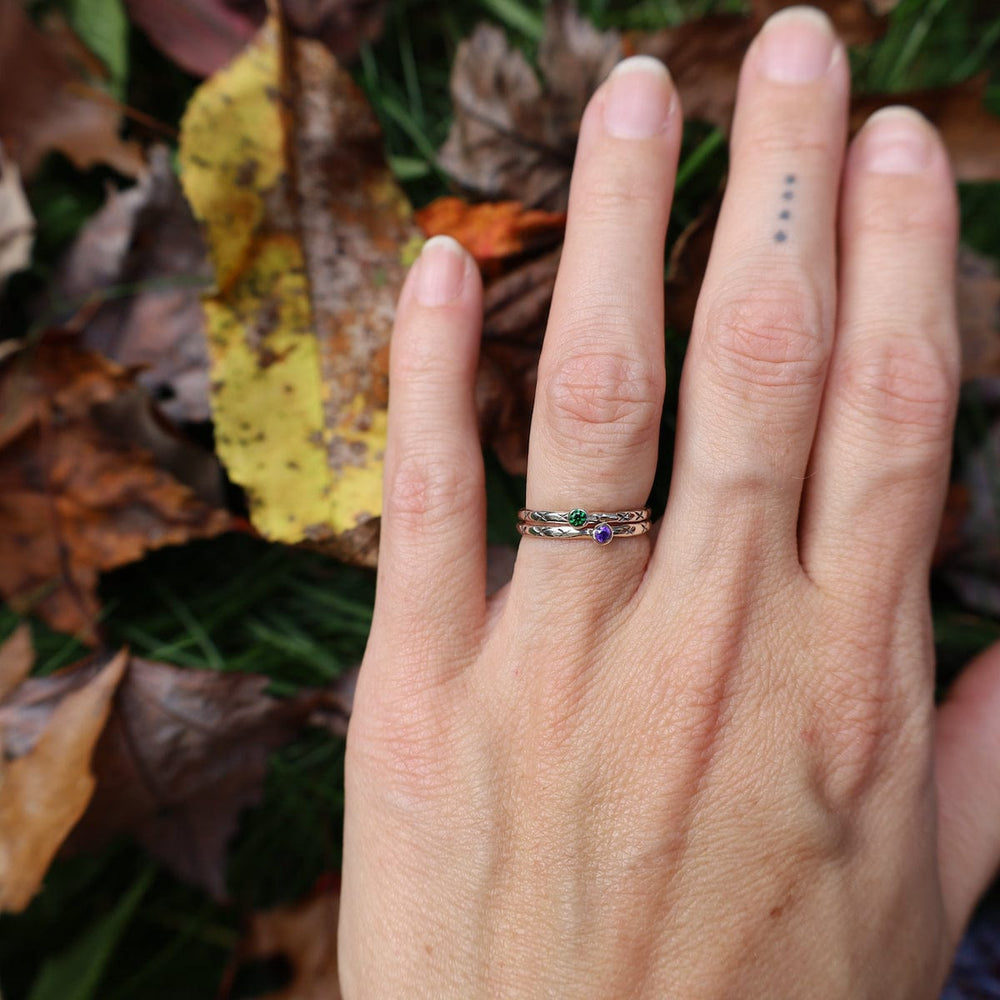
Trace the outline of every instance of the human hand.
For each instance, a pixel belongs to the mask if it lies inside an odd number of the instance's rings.
[[[947,158],[932,128],[908,110],[877,114],[844,153],[849,79],[846,55],[820,14],[799,9],[772,18],[747,54],[740,82],[728,186],[683,374],[671,494],[657,537],[619,538],[610,545],[523,538],[510,586],[485,598],[485,493],[473,398],[482,291],[473,262],[445,241],[431,241],[403,289],[393,343],[385,501],[375,617],[348,732],[340,971],[346,1000],[493,997],[878,1000],[936,998],[964,923],[997,863],[1000,828],[1000,652],[984,654],[936,714],[927,576],[947,478],[958,367],[952,280],[957,215]],[[653,481],[664,380],[661,262],[682,118],[669,78],[651,60],[629,60],[596,92],[582,123],[563,255],[540,366],[527,476],[528,508],[607,510],[641,507]]]

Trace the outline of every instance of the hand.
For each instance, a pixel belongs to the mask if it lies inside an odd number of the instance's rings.
[[[511,584],[489,602],[485,595],[484,481],[472,398],[482,297],[475,265],[448,241],[431,241],[402,291],[392,353],[392,396],[378,597],[348,738],[340,964],[346,1000],[511,998],[705,1000],[916,1000],[937,997],[963,925],[998,861],[1000,820],[1000,653],[992,651],[971,667],[936,717],[927,576],[947,479],[958,370],[952,279],[957,215],[947,158],[931,126],[902,108],[876,114],[844,154],[849,80],[846,54],[819,13],[797,9],[773,17],[748,52],[740,81],[728,187],[684,368],[671,493],[657,537],[622,538],[603,548],[588,542],[523,538]],[[662,253],[683,116],[663,67],[643,58],[624,62],[594,96],[582,121],[566,238],[539,374],[527,483],[529,508],[611,510],[641,507],[652,485],[663,387]]]

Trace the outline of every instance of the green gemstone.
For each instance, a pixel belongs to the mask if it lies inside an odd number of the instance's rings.
[[[568,520],[571,526],[578,528],[583,527],[587,522],[588,515],[584,509],[575,508],[568,513]]]

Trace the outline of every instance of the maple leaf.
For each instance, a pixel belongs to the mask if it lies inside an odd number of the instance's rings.
[[[30,265],[35,229],[35,222],[21,184],[20,174],[15,164],[8,161],[0,143],[0,290],[10,275]]]
[[[6,765],[0,792],[0,906],[21,908],[37,889],[56,851],[91,850],[123,832],[131,835],[178,876],[208,890],[217,900],[225,898],[225,852],[243,809],[260,801],[268,754],[313,721],[343,735],[349,704],[338,688],[304,692],[290,699],[278,700],[264,693],[270,679],[263,676],[181,668],[125,655],[92,657],[50,676],[22,679],[32,660],[23,632],[17,632],[0,651],[0,676],[8,689],[0,694],[0,748]],[[17,858],[26,859],[22,876],[11,873]],[[14,823],[21,813],[37,823]]]
[[[407,201],[387,168],[376,118],[353,82],[318,42],[287,38],[279,22],[270,21],[239,60],[204,84],[189,104],[182,126],[181,155],[185,193],[205,226],[219,290],[206,304],[217,447],[231,477],[247,490],[253,524],[267,538],[287,542],[310,541],[351,562],[373,565],[381,500],[381,470],[386,424],[388,343],[396,300],[403,280],[408,248],[420,240]]]
[[[37,892],[55,855],[85,810],[95,785],[91,758],[111,707],[112,698],[124,672],[126,656],[122,653],[92,670],[87,680],[46,711],[33,696],[36,682],[28,681],[15,685],[30,668],[32,656],[26,628],[20,629],[0,649],[0,673],[7,689],[0,696],[0,841],[0,911],[22,912]],[[19,712],[28,724],[19,728],[12,719]]]
[[[0,395],[6,403],[0,415],[0,592],[18,611],[39,613],[55,628],[95,642],[98,611],[96,588],[99,572],[133,561],[149,550],[195,538],[212,536],[230,527],[230,516],[197,495],[194,487],[211,476],[194,446],[185,446],[152,411],[150,402],[123,368],[95,354],[78,349],[71,336],[52,334],[0,361]],[[175,474],[192,473],[191,484],[185,484],[153,458],[154,446]]]
[[[337,957],[337,931],[339,912],[340,876],[327,876],[321,879],[312,893],[297,903],[253,914],[237,951],[236,964],[229,975],[231,980],[239,965],[255,960],[283,959],[291,970],[290,980],[283,988],[262,996],[258,1000],[340,1000]],[[231,995],[225,988],[222,993],[223,1000]]]
[[[470,204],[458,198],[446,196],[437,199],[415,213],[415,218],[426,236],[450,235],[465,247],[481,266],[486,264],[561,241],[566,219],[566,214],[527,209],[518,201]]]
[[[160,145],[150,150],[150,171],[131,189],[110,192],[103,208],[85,224],[60,267],[53,284],[57,299],[74,304],[81,312],[81,340],[84,345],[125,366],[139,368],[138,383],[145,386],[167,416],[176,421],[201,422],[209,419],[209,366],[201,301],[202,292],[211,285],[212,274],[204,241],[172,169],[169,151]],[[121,295],[121,288],[135,289],[130,295]]]
[[[458,48],[450,77],[455,120],[438,157],[442,166],[461,187],[486,200],[518,200],[529,207],[561,212],[566,208],[569,178],[580,120],[588,98],[623,54],[617,33],[601,33],[562,0],[549,5],[538,56],[541,81],[520,51],[513,48],[499,28],[482,24]]]
[[[0,0],[0,79],[4,80],[0,94],[0,141],[25,176],[30,176],[50,149],[61,151],[81,169],[103,162],[128,176],[140,176],[146,168],[139,146],[119,138],[120,108],[110,97],[88,84],[66,57],[58,42],[39,31],[27,17],[19,0]]]

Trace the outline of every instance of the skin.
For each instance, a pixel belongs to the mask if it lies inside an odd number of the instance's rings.
[[[819,13],[796,9],[773,18],[748,52],[740,80],[729,183],[683,373],[671,496],[656,533],[608,545],[523,538],[511,584],[488,600],[485,591],[484,483],[473,396],[482,291],[474,264],[445,240],[429,244],[403,289],[392,349],[392,391],[377,604],[348,736],[339,969],[346,998],[622,998],[874,1000],[936,998],[971,910],[998,864],[1000,822],[1000,652],[992,649],[968,667],[943,707],[935,711],[927,576],[946,487],[959,367],[952,280],[956,233],[954,185],[939,137],[918,114],[900,108],[876,115],[845,150],[849,79],[845,53]],[[642,506],[652,483],[664,382],[662,255],[683,115],[668,76],[657,68],[629,62],[596,91],[582,122],[564,251],[540,367],[527,479],[527,507],[611,510]]]

